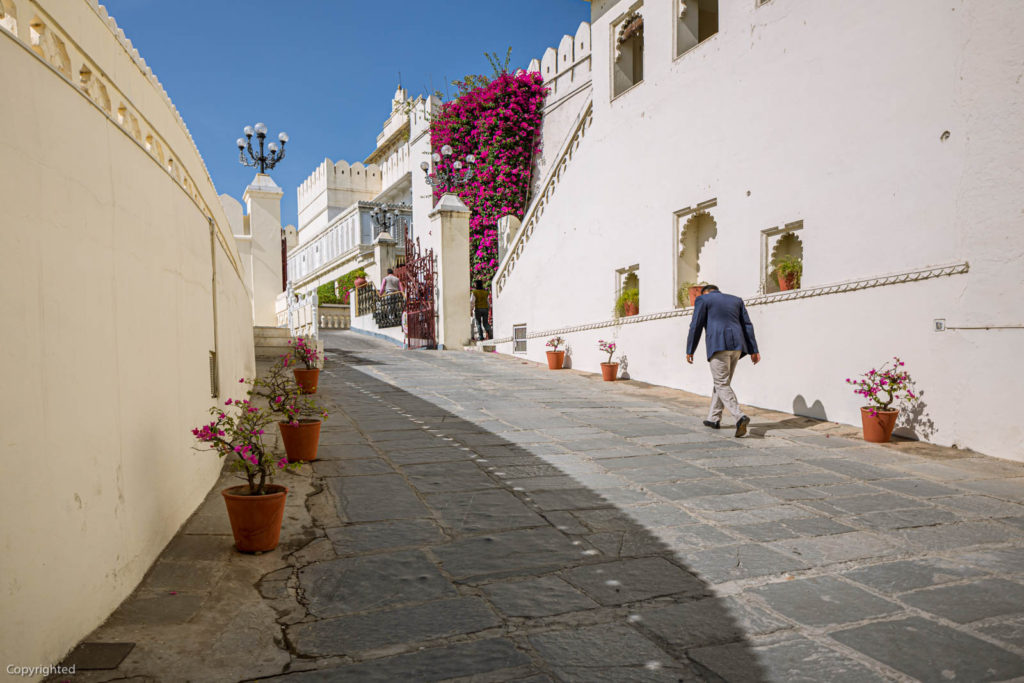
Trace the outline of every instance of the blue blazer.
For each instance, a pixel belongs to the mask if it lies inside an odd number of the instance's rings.
[[[713,290],[697,298],[688,334],[686,351],[687,355],[693,355],[700,340],[703,329],[707,329],[706,347],[708,359],[716,352],[726,350],[741,350],[741,357],[750,354],[759,353],[754,333],[754,329],[742,300],[738,297]]]

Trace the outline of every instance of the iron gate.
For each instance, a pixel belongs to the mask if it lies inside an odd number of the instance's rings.
[[[406,229],[405,242],[405,264],[395,269],[403,286],[405,295],[405,326],[406,344],[408,348],[425,348],[432,349],[437,348],[436,329],[435,282],[435,264],[434,251],[430,249],[421,254],[418,237],[414,243],[409,236],[410,231]]]

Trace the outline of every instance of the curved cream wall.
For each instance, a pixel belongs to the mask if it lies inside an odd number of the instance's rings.
[[[216,348],[224,396],[237,395],[237,378],[254,371],[251,310],[229,224],[192,138],[159,84],[101,8],[82,0],[4,0],[0,28],[0,116],[6,132],[0,141],[0,336],[6,359],[0,403],[4,496],[0,497],[0,662],[28,667],[53,664],[103,620],[132,591],[160,551],[207,493],[221,469],[217,457],[193,451],[190,429],[205,420],[212,400],[208,353]]]
[[[645,81],[612,100],[610,93],[611,23],[633,4],[630,0],[604,0],[593,5],[593,122],[495,302],[495,335],[511,336],[513,324],[526,323],[531,334],[611,319],[618,269],[639,264],[641,315],[675,309],[675,212],[716,198],[717,264],[710,264],[706,278],[745,299],[759,293],[761,230],[803,220],[804,288],[966,262],[968,273],[750,308],[765,361],[755,369],[743,364],[735,380],[741,401],[786,411],[820,400],[829,419],[859,425],[859,401],[843,380],[899,354],[920,384],[933,425],[929,440],[1024,461],[1015,378],[1024,375],[1023,329],[931,331],[935,317],[955,326],[1021,325],[1024,251],[1021,212],[1024,86],[1019,77],[1024,5],[1004,0],[923,0],[823,3],[812,0],[721,3],[720,33],[674,60],[673,0],[644,0]],[[574,348],[573,368],[598,371],[597,339],[618,338],[633,378],[709,394],[707,365],[686,365],[683,352],[689,318],[675,318],[563,334]],[[530,338],[528,356],[542,361],[545,338]]]

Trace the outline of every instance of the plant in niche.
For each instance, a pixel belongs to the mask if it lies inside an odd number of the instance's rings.
[[[615,303],[614,313],[615,317],[622,317],[626,315],[626,304],[638,305],[639,301],[639,288],[626,288],[621,291]]]
[[[776,264],[776,271],[779,277],[789,282],[792,282],[794,287],[799,287],[802,274],[802,261],[795,256],[787,255],[781,258]]]
[[[211,407],[210,412],[216,419],[191,431],[199,442],[209,444],[208,448],[216,451],[219,457],[236,456],[231,465],[233,470],[243,472],[248,483],[249,495],[264,495],[277,470],[296,469],[299,464],[289,464],[286,457],[278,457],[268,450],[263,441],[266,427],[275,420],[269,412],[254,405],[249,399],[228,399],[224,405],[238,413],[234,414],[217,406]]]
[[[617,347],[616,343],[603,340],[599,340],[598,343],[600,351],[608,354],[608,360],[606,361],[607,365],[612,363],[612,359]]]
[[[854,386],[854,393],[862,396],[870,402],[868,409],[872,417],[876,417],[879,411],[898,410],[903,402],[912,402],[917,400],[918,396],[914,390],[914,384],[907,371],[902,369],[905,363],[895,356],[892,360],[876,369],[871,369],[862,375],[862,379],[847,378],[846,382]],[[897,407],[893,408],[894,403]]]
[[[557,336],[550,339],[546,342],[546,347],[551,347],[552,351],[557,352],[561,345],[565,344],[565,339],[559,336]]]
[[[701,288],[709,283],[703,281],[699,282],[691,282],[687,281],[681,283],[677,292],[677,304],[683,308],[694,305],[691,299],[691,291],[695,288]],[[701,295],[697,291],[696,296]]]

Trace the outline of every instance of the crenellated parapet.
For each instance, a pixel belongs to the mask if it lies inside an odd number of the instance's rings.
[[[191,198],[200,210],[217,225],[222,243],[236,261],[230,227],[227,223],[207,168],[184,121],[163,86],[112,16],[95,0],[60,2],[53,0],[0,0],[0,30],[15,38],[44,61],[71,86],[77,89],[143,149]]]
[[[351,205],[359,201],[371,199],[381,191],[381,169],[377,164],[349,163],[343,160],[335,162],[327,157],[297,189],[299,243],[304,243],[320,232],[336,216]]]
[[[582,21],[574,35],[564,35],[557,48],[549,47],[541,58],[532,60],[526,71],[540,73],[550,90],[546,104],[546,109],[551,109],[589,85],[591,80],[591,25]]]

